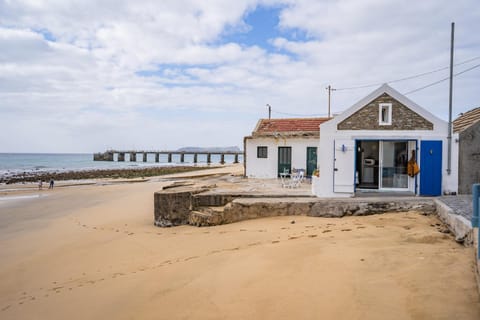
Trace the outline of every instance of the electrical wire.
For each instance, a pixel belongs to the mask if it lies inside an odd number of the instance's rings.
[[[370,87],[379,86],[385,83],[389,84],[417,78],[420,77],[438,72],[448,69],[449,69],[449,66],[447,66],[430,71],[410,76],[394,80],[379,83],[364,85],[350,87],[340,88],[336,88],[333,90],[337,91],[350,90],[366,88]],[[470,59],[454,64],[454,66],[458,66],[461,65],[480,59],[480,56],[477,56]]]
[[[451,77],[447,77],[442,79],[426,85],[422,87],[412,90],[403,94],[407,95],[421,90],[422,90],[440,83],[449,79]],[[472,70],[478,67],[480,67],[480,63],[476,65],[471,67],[467,69],[457,73],[453,75],[454,77],[462,74]]]
[[[307,116],[316,117],[326,117],[326,114],[300,114],[288,113],[276,111],[272,109],[272,113],[273,113],[290,116],[297,117],[309,117]]]
[[[326,114],[298,114],[276,111],[272,109],[272,113],[296,117],[326,117]],[[392,83],[401,81],[408,80],[447,69],[450,67],[442,68],[423,73],[391,81],[386,83]],[[440,80],[434,82],[413,90],[403,93],[406,95],[425,89],[440,83],[449,79],[449,76]],[[373,86],[378,86],[384,83],[379,83],[381,84],[376,84],[361,86],[346,88],[334,89],[337,90],[345,90],[365,88]],[[452,75],[455,77],[479,67],[480,67],[480,64],[478,64],[459,72]],[[475,60],[480,59],[480,56],[477,56],[468,60],[455,64],[455,66],[462,65]]]

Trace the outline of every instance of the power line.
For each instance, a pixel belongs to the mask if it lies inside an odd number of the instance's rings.
[[[403,81],[413,79],[427,75],[442,71],[450,68],[448,67],[443,67],[434,70],[414,75],[394,80],[379,83],[364,85],[350,87],[340,88],[336,88],[337,91],[350,90],[366,88],[370,87],[379,86],[383,84],[384,83],[394,83]],[[463,65],[464,64],[480,59],[480,56],[477,56],[470,59],[455,64],[455,66]]]
[[[447,80],[451,78],[449,77],[447,77],[442,79],[426,85],[422,87],[415,89],[405,93],[405,95],[406,95],[422,90],[435,85],[442,82]],[[471,67],[467,69],[457,73],[452,76],[457,76],[472,70],[478,67],[480,67],[480,63],[476,65]]]
[[[299,114],[289,113],[281,112],[273,110],[271,111],[274,113],[284,115],[298,117],[305,117],[309,116],[314,117],[314,116],[319,117],[324,117],[327,115],[323,114]]]

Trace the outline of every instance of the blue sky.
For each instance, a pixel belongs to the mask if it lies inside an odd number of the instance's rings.
[[[286,117],[286,114],[327,115],[327,93],[324,87],[346,88],[398,79],[448,66],[449,60],[450,22],[456,21],[455,62],[471,61],[455,67],[456,73],[480,64],[480,43],[475,31],[480,29],[480,6],[473,0],[417,2],[371,0],[365,1],[264,0],[212,1],[178,0],[152,1],[72,1],[15,2],[0,0],[0,125],[4,131],[16,134],[0,136],[0,152],[86,152],[101,151],[107,147],[175,149],[184,146],[242,146],[243,137],[250,134],[259,118],[267,116],[266,103],[272,105],[274,117]],[[454,78],[454,115],[479,106],[478,88],[480,67]],[[448,80],[407,96],[444,120],[448,115]],[[339,113],[377,88],[373,87],[334,91],[332,97],[332,111]],[[448,69],[391,85],[403,94],[448,76]]]

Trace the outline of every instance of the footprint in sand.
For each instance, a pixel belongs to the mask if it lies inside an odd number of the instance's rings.
[[[325,233],[330,232],[333,230],[323,230],[322,233]]]
[[[12,306],[8,305],[2,308],[2,312],[5,311],[11,307]]]
[[[292,240],[300,238],[300,236],[292,236],[288,238],[288,240]]]
[[[345,229],[341,229],[342,232],[349,231],[350,231],[352,230],[347,228]]]
[[[272,244],[278,243],[281,241],[275,240],[271,241]]]
[[[248,246],[256,246],[261,244],[261,242],[256,242],[248,244]]]
[[[184,261],[188,261],[193,259],[197,259],[200,257],[198,256],[190,256],[192,257],[188,257],[184,259]]]
[[[367,227],[364,226],[357,226],[357,229],[363,229]]]
[[[312,235],[308,235],[308,237],[313,238],[319,236],[316,234],[310,234]]]

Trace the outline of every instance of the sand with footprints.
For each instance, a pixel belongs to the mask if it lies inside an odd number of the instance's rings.
[[[245,221],[228,225],[204,228],[185,226],[161,229],[153,226],[153,195],[165,182],[150,181],[146,183],[81,186],[57,189],[42,197],[0,203],[0,319],[453,319],[480,319],[480,301],[475,282],[473,249],[458,245],[451,235],[440,232],[443,227],[436,217],[413,212],[342,218],[278,217]]]

